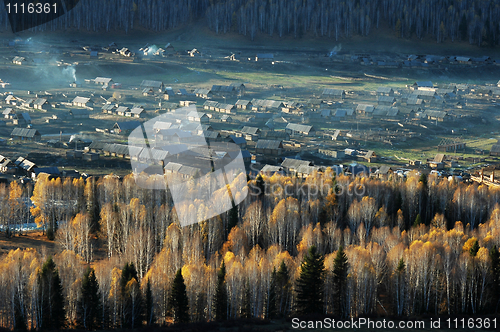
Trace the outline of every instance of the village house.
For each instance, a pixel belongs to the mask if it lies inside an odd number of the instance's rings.
[[[245,110],[250,109],[252,108],[252,104],[251,101],[247,100],[238,100],[235,105],[237,109],[243,109]]]
[[[102,85],[104,86],[108,86],[113,83],[113,80],[110,78],[101,77],[97,77],[92,81],[96,84]]]
[[[275,174],[276,173],[283,175],[284,175],[284,172],[283,167],[279,166],[272,165],[266,164],[260,171],[260,173],[264,175],[271,176]]]
[[[15,117],[16,113],[12,108],[5,108],[2,112],[3,117],[6,119],[13,119]]]
[[[240,135],[244,137],[247,141],[256,141],[258,138],[261,132],[260,128],[248,126],[244,126],[240,131]]]
[[[125,116],[126,113],[131,111],[130,110],[128,107],[124,106],[119,106],[116,110],[116,114],[120,116]]]
[[[49,101],[45,98],[37,98],[33,103],[33,108],[39,110],[45,111],[53,109],[52,108],[52,106]]]
[[[281,165],[289,174],[295,174],[300,166],[313,166],[313,164],[311,161],[296,159],[289,158],[285,158]]]
[[[276,140],[266,140],[260,139],[259,141],[258,139],[255,149],[256,154],[261,154],[273,156],[278,156],[282,155],[283,151],[283,145],[282,141]]]
[[[394,90],[390,87],[382,86],[377,89],[376,94],[379,96],[394,96]]]
[[[378,104],[381,105],[391,106],[392,105],[396,102],[396,99],[394,97],[390,96],[383,95],[379,95],[377,99]]]
[[[230,135],[227,137],[227,141],[231,143],[233,143],[237,145],[241,148],[243,149],[247,147],[247,141],[242,137],[238,137],[234,135]]]
[[[309,136],[313,136],[317,133],[312,125],[295,124],[293,123],[288,123],[285,129],[286,132],[291,135],[298,135]]]
[[[207,110],[215,111],[216,108],[219,103],[216,101],[208,100],[204,102],[203,107],[206,111]]]
[[[358,104],[358,105],[356,108],[356,112],[361,115],[366,116],[370,116],[372,115],[374,111],[374,107],[373,105],[365,104]]]
[[[230,114],[234,113],[235,107],[234,105],[230,104],[222,103],[218,103],[216,107],[215,106],[215,111],[222,113]]]
[[[199,113],[196,111],[192,111],[187,114],[187,119],[192,122],[200,122],[198,123],[208,124],[210,119],[209,118],[206,113]]]
[[[103,113],[112,114],[114,113],[116,109],[116,105],[114,104],[106,104],[101,107]]]
[[[428,161],[427,163],[430,168],[438,170],[444,169],[446,156],[445,154],[436,154],[433,160]]]
[[[322,98],[329,100],[340,99],[344,99],[346,94],[345,91],[346,90],[339,89],[325,88],[322,93]]]
[[[29,114],[30,113],[17,113],[13,119],[13,124],[16,125],[26,125],[31,124],[31,118]]]
[[[134,107],[129,111],[131,112],[126,113],[126,116],[129,116],[135,118],[144,118],[147,114],[143,107]]]
[[[233,120],[231,116],[226,114],[224,115],[222,115],[221,119],[221,123],[222,122],[230,123],[234,121]]]
[[[195,89],[194,92],[195,96],[204,99],[208,99],[212,98],[212,93],[209,89],[199,88],[200,89]]]
[[[28,141],[40,141],[41,139],[41,134],[36,129],[22,128],[14,128],[11,134],[11,138],[15,140]]]
[[[146,97],[149,96],[154,96],[154,89],[152,88],[144,88],[142,91],[142,95]]]
[[[233,96],[240,95],[244,94],[245,87],[242,83],[238,85],[230,85],[226,86],[222,85],[213,85],[211,89],[211,91],[214,96],[227,97]]]
[[[74,98],[72,102],[72,105],[78,107],[82,107],[86,108],[89,107],[89,108],[93,106],[90,99],[91,98],[81,97],[78,96]]]
[[[25,57],[17,56],[13,58],[12,63],[18,65],[24,65],[22,64],[26,62],[26,61]]]
[[[491,147],[489,156],[500,156],[500,140],[498,140],[497,143],[496,143]]]
[[[146,89],[152,89],[157,91],[161,93],[164,89],[164,85],[163,82],[150,80],[143,80],[140,86],[143,90]]]
[[[262,111],[277,110],[281,111],[284,106],[285,106],[283,102],[279,101],[271,100],[257,99],[253,99],[251,102],[251,109],[254,111]]]

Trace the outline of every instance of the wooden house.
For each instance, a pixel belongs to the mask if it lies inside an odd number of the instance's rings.
[[[264,140],[260,139],[262,140],[258,140],[255,149],[256,153],[261,154],[273,156],[278,156],[282,155],[283,151],[283,145],[282,141],[276,140]]]

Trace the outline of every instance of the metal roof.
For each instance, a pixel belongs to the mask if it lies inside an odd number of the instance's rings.
[[[259,140],[258,141],[255,148],[258,149],[276,149],[283,148],[282,141],[276,140],[261,140],[263,139]]]
[[[11,136],[21,137],[32,138],[36,136],[40,136],[40,134],[37,129],[21,128],[14,128],[11,134]]]

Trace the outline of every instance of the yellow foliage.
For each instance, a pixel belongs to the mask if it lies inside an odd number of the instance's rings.
[[[465,252],[468,252],[471,248],[473,245],[477,240],[475,237],[472,237],[467,240],[463,246],[462,250]]]

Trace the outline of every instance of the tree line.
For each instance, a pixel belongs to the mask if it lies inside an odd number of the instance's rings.
[[[247,180],[251,193],[243,202],[226,213],[194,225],[180,227],[169,192],[140,189],[131,175],[121,178],[111,175],[96,179],[53,179],[42,175],[33,187],[14,183],[0,186],[1,221],[6,236],[18,236],[20,226],[32,217],[63,250],[52,257],[43,249],[13,250],[0,261],[0,294],[5,301],[0,302],[0,326],[14,329],[36,329],[66,327],[97,329],[119,328],[158,324],[244,318],[268,318],[317,313],[349,317],[375,314],[382,311],[399,316],[411,316],[424,314],[474,314],[498,312],[500,301],[500,219],[499,190],[482,185],[460,183],[431,176],[412,174],[404,180],[398,177],[381,179],[338,175],[329,169],[303,179],[283,175],[263,176]],[[210,207],[198,204],[189,208],[200,214]]]
[[[78,6],[68,14],[36,29],[54,31],[59,30],[74,29],[98,32],[103,31],[121,30],[127,32],[136,28],[143,28],[154,31],[163,31],[200,20],[215,33],[235,32],[249,37],[253,40],[259,34],[300,37],[306,34],[336,39],[349,38],[355,35],[367,36],[384,23],[394,30],[398,36],[406,38],[418,38],[431,37],[438,42],[463,40],[476,45],[497,45],[499,41],[500,23],[500,2],[496,0],[447,0],[443,1],[417,0],[379,0],[375,1],[361,0],[290,0],[188,0],[179,1],[145,0],[101,1],[81,0]],[[7,15],[0,12],[0,28],[9,29]]]

